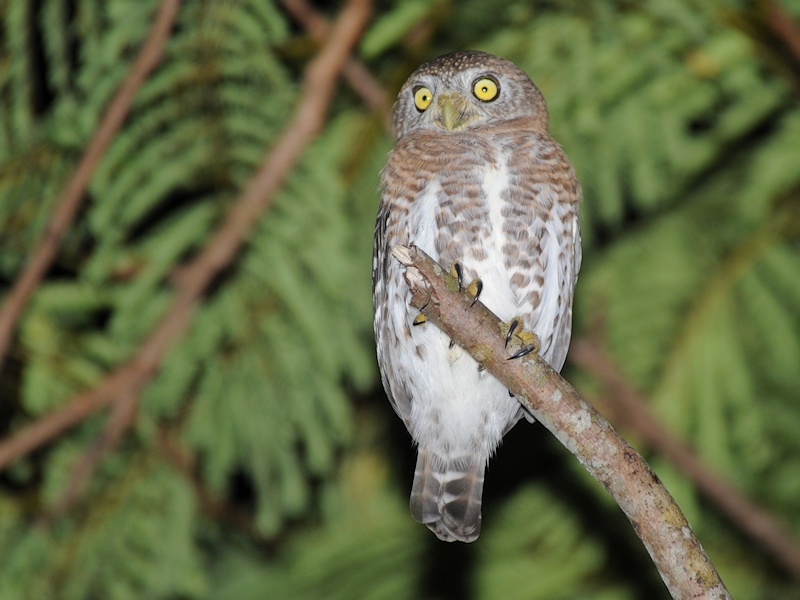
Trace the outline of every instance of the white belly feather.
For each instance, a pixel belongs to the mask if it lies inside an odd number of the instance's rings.
[[[408,376],[413,378],[414,395],[410,422],[414,424],[411,433],[421,447],[429,449],[436,455],[456,458],[469,455],[474,459],[488,460],[507,429],[519,417],[520,405],[497,380],[485,371],[479,371],[477,362],[458,346],[450,347],[451,340],[431,323],[412,328],[412,337],[399,352],[398,360],[409,370]],[[503,264],[503,192],[508,181],[505,164],[501,163],[498,168],[486,166],[482,184],[488,202],[492,233],[482,242],[486,258],[478,261],[465,252],[461,261],[467,272],[478,274],[484,283],[480,300],[505,321],[520,311],[510,285],[511,274]],[[438,260],[435,242],[437,235],[436,216],[441,188],[433,181],[416,200],[414,225],[409,240]],[[394,327],[399,331],[415,317],[415,310],[407,306],[394,306],[393,313]]]

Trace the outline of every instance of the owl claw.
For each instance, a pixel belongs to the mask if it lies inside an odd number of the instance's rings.
[[[522,330],[523,326],[520,317],[514,317],[507,325],[507,329],[505,341],[505,347],[507,348],[510,341],[515,331],[518,329]]]
[[[476,278],[466,286],[464,286],[464,274],[463,265],[458,261],[454,261],[451,266],[450,270],[450,274],[457,279],[459,293],[460,292],[466,291],[473,299],[471,306],[473,306],[478,300],[483,288],[483,283],[480,278]]]
[[[450,274],[457,278],[459,292],[463,291],[463,265],[458,261],[454,261],[451,266],[450,270]]]
[[[505,347],[508,348],[511,343],[511,351],[517,350],[506,360],[510,360],[522,357],[533,352],[538,352],[540,345],[540,341],[536,335],[523,329],[523,325],[522,320],[518,317],[514,317],[508,324],[504,324],[504,329],[506,329]]]
[[[474,306],[477,302],[482,291],[483,287],[483,283],[480,278],[476,278],[467,286],[466,290],[473,298],[471,306]]]

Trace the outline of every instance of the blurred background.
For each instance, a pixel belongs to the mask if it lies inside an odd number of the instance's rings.
[[[672,491],[735,599],[800,599],[799,553],[800,507],[800,1],[720,0],[511,1],[379,0],[356,47],[357,76],[339,82],[323,129],[305,151],[235,257],[215,278],[192,313],[185,333],[138,383],[126,409],[92,409],[8,462],[0,472],[0,599],[262,599],[266,598],[661,599],[669,596],[639,539],[608,495],[540,425],[518,424],[487,469],[482,535],[474,545],[444,544],[410,518],[407,506],[416,449],[385,398],[377,373],[371,318],[371,251],[379,172],[393,141],[386,127],[387,108],[403,81],[421,62],[455,49],[480,49],[511,59],[529,73],[548,100],[551,130],[570,158],[582,184],[583,268],[576,293],[575,344],[563,375],[615,422]],[[180,282],[179,269],[208,244],[300,102],[302,73],[319,49],[309,18],[337,19],[342,4],[255,0],[182,1],[161,62],[140,87],[127,118],[95,165],[82,205],[17,323],[0,376],[0,448],[131,360],[160,323]],[[0,3],[0,295],[5,296],[20,276],[101,117],[140,50],[161,3],[155,0],[7,0]],[[763,510],[792,541],[775,551],[748,533],[746,516]],[[718,499],[741,495],[752,503],[743,517],[729,514]],[[715,496],[706,491],[711,477],[733,487]],[[681,450],[704,469],[697,473],[674,458]]]

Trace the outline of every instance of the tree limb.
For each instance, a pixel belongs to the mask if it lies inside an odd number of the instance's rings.
[[[321,128],[334,91],[334,86],[343,65],[366,22],[370,9],[370,0],[350,0],[343,9],[325,44],[306,70],[301,98],[292,119],[240,196],[228,217],[199,255],[175,277],[176,296],[162,319],[129,362],[117,368],[93,389],[76,396],[63,407],[41,418],[0,443],[0,469],[80,422],[90,414],[131,393],[137,394],[157,369],[165,353],[186,329],[194,307],[216,275],[232,260],[262,213],[269,207],[277,191],[305,148]]]
[[[102,432],[87,448],[79,460],[72,468],[66,485],[60,496],[47,512],[44,522],[49,525],[57,519],[67,513],[84,492],[87,484],[104,456],[114,448],[135,420],[139,402],[138,390],[132,388],[124,391],[114,401],[113,407]]]
[[[542,359],[533,353],[515,360],[509,360],[501,321],[480,302],[473,304],[468,292],[459,292],[456,279],[418,248],[397,246],[392,253],[406,268],[405,278],[412,293],[411,305],[419,309],[429,320],[470,353],[475,359],[508,388],[611,494],[631,522],[635,531],[643,542],[673,598],[731,599],[730,595],[676,503],[644,460],[571,386]]]
[[[762,546],[796,579],[800,579],[800,548],[769,513],[742,494],[735,486],[706,467],[691,449],[676,439],[659,422],[639,393],[630,385],[610,358],[593,342],[586,340],[577,340],[572,343],[570,350],[570,359],[591,374],[605,385],[613,400],[605,401],[600,408],[605,408],[615,422],[639,436],[643,442],[661,454],[672,463],[694,483],[697,488],[748,535]]]
[[[180,0],[164,0],[155,18],[149,34],[130,70],[118,89],[56,205],[52,216],[38,245],[29,258],[22,272],[7,295],[0,310],[0,367],[1,371],[17,323],[28,301],[55,258],[58,246],[76,214],[95,169],[103,155],[127,116],[137,91],[160,60],[180,5]]]
[[[347,59],[342,70],[342,75],[349,85],[369,108],[380,114],[386,126],[390,128],[389,114],[391,107],[388,103],[388,95],[379,82],[358,58],[352,56]],[[314,41],[321,43],[327,38],[330,30],[330,25],[322,15],[309,3],[305,0],[280,0],[284,7],[306,30]]]

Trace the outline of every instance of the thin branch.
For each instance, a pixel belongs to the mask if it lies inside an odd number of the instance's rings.
[[[89,480],[104,456],[114,448],[135,420],[139,401],[139,394],[133,389],[124,391],[119,397],[114,400],[113,409],[101,434],[95,442],[86,450],[81,458],[73,468],[68,481],[62,494],[49,511],[45,520],[50,523],[67,513],[83,493]]]
[[[534,354],[509,361],[501,321],[479,302],[472,306],[472,299],[467,292],[459,292],[455,279],[418,248],[397,246],[392,253],[406,268],[405,277],[412,294],[411,305],[417,308],[507,387],[610,493],[631,522],[635,531],[643,542],[673,598],[731,599],[730,595],[676,503],[641,456],[562,378],[541,358]]]
[[[742,530],[762,546],[796,579],[800,579],[800,548],[781,526],[762,508],[748,499],[734,486],[706,467],[689,447],[675,439],[659,422],[649,409],[644,399],[628,382],[610,358],[595,344],[587,340],[576,340],[570,347],[570,360],[590,373],[606,386],[611,398],[603,402],[612,419],[622,427],[635,433],[647,445],[664,456],[691,479],[697,488],[718,507]]]
[[[245,189],[226,220],[198,256],[175,277],[176,297],[158,325],[129,362],[118,368],[93,389],[75,397],[66,405],[31,424],[0,444],[0,469],[80,422],[89,415],[130,393],[137,393],[158,368],[165,353],[186,329],[194,307],[216,275],[232,260],[262,213],[270,206],[275,194],[307,145],[311,142],[321,128],[334,91],[334,86],[345,60],[363,28],[370,10],[370,0],[349,0],[339,16],[328,40],[306,70],[301,98],[292,119]]]
[[[800,30],[787,11],[777,2],[773,0],[767,3],[766,12],[766,21],[776,35],[786,46],[792,53],[795,64],[800,65]]]
[[[342,70],[342,75],[351,87],[361,98],[366,105],[374,111],[380,114],[388,126],[389,114],[388,96],[380,83],[369,71],[359,59],[349,56]],[[330,32],[330,26],[324,17],[311,5],[305,0],[282,0],[283,6],[308,32],[314,41],[318,43],[323,43]]]
[[[159,450],[186,479],[191,486],[202,510],[213,517],[229,523],[248,536],[258,539],[260,535],[251,516],[234,505],[221,498],[205,486],[202,480],[197,474],[195,457],[171,437],[170,432],[163,428],[159,428],[157,441]],[[277,538],[260,540],[264,547],[276,544]]]
[[[159,62],[180,6],[180,0],[164,0],[155,18],[148,36],[130,70],[120,86],[98,126],[72,176],[57,203],[53,214],[38,245],[28,260],[24,269],[5,299],[0,310],[0,367],[1,371],[18,321],[27,304],[28,300],[51,265],[59,245],[76,214],[95,169],[104,153],[129,113],[135,95],[150,73]]]
[[[741,7],[723,12],[725,20],[748,36],[765,59],[767,64],[783,75],[793,87],[796,93],[800,93],[800,26],[778,0],[759,0],[755,2],[743,3]]]

